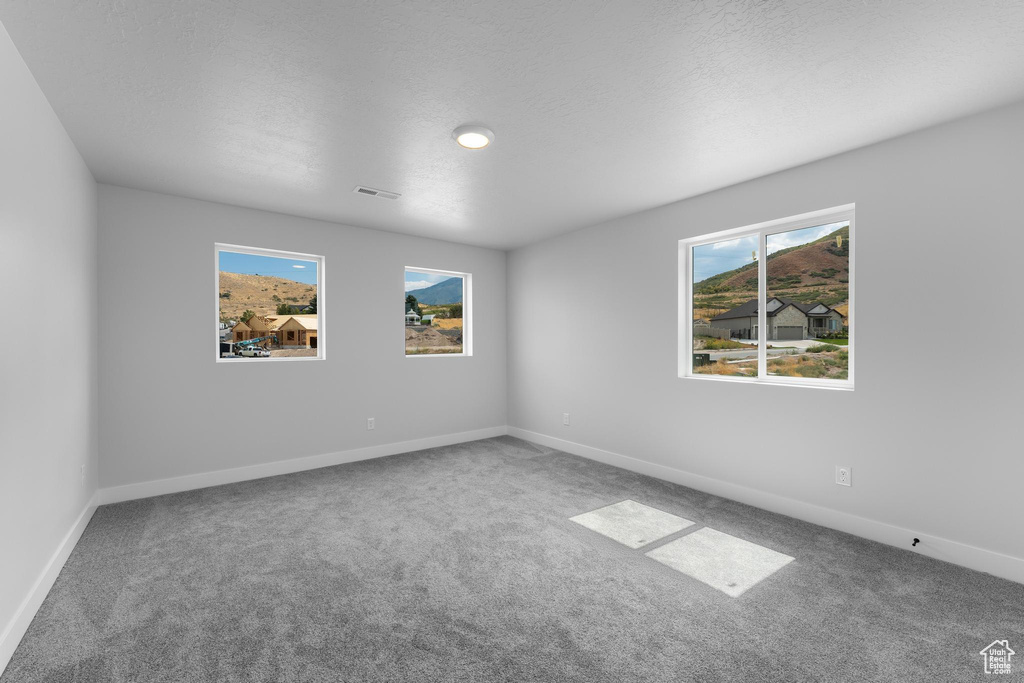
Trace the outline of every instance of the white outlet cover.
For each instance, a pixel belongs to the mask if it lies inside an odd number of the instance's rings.
[[[836,479],[835,477],[836,484],[846,486],[852,486],[852,468],[847,466],[837,466],[836,469]],[[845,479],[843,474],[845,471]]]

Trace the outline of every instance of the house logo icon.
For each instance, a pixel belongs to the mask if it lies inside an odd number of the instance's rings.
[[[1008,640],[1003,639],[995,641],[979,652],[984,659],[984,670],[986,674],[1011,674],[1011,657],[1016,653],[1009,647]]]

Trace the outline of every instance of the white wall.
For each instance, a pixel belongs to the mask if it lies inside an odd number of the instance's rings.
[[[506,424],[506,254],[502,252],[110,186],[99,185],[100,259],[101,485],[106,488],[495,427]],[[325,255],[325,275],[326,361],[307,362],[215,363],[213,348],[215,292],[214,244],[218,242]],[[404,356],[404,268],[408,265],[473,273],[473,357],[424,358]],[[366,417],[376,417],[376,430],[366,431]],[[297,400],[281,401],[289,393]]]
[[[96,381],[97,377],[96,237],[96,185],[90,173],[2,26],[0,26],[0,290],[4,298],[3,352],[0,356],[0,623],[0,668],[1,672],[49,585],[33,590],[95,492],[97,467]]]
[[[1014,525],[1024,514],[1024,460],[1020,437],[1023,332],[1020,309],[1024,222],[1020,200],[1024,171],[1024,104],[1018,104],[532,245],[509,254],[510,319],[524,322],[509,328],[509,425],[638,459],[633,465],[664,474],[671,468],[698,476],[678,477],[825,523],[861,529],[839,512],[900,527],[873,534],[910,548],[906,529],[927,538],[921,552],[965,561],[942,551],[944,540],[1024,559],[1024,536]],[[852,202],[857,209],[857,386],[853,392],[677,379],[677,240]],[[803,434],[803,442],[836,444],[831,449],[793,448],[790,439],[771,438],[782,424]],[[836,464],[853,466],[853,488],[833,484]],[[722,434],[743,440],[744,446],[722,447]],[[561,426],[562,412],[571,412],[571,427]]]

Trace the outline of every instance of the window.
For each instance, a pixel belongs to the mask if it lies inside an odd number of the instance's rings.
[[[405,297],[404,316],[405,352],[407,357],[432,356],[471,356],[471,275],[467,273],[408,267],[405,270]]]
[[[853,389],[853,256],[854,206],[846,206],[680,241],[680,338],[679,376],[849,389]]]
[[[217,244],[215,250],[217,293],[217,360],[227,362],[265,362],[279,360],[314,360],[324,358],[323,281],[324,258],[320,256],[233,245]]]

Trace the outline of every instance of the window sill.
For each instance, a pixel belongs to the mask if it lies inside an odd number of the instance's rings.
[[[238,364],[259,363],[263,364],[281,362],[289,362],[302,361],[306,362],[327,360],[325,357],[288,357],[252,358],[248,357],[240,358],[221,358],[219,357],[215,359],[217,363],[234,364]]]
[[[461,353],[457,354],[451,353],[443,353],[441,354],[406,354],[404,358],[452,358],[450,357],[459,358],[471,357],[472,354]]]
[[[680,379],[685,379],[763,385],[806,388],[812,388],[829,390],[854,391],[854,386],[852,382],[844,381],[837,381],[833,382],[825,381],[817,382],[806,380],[787,381],[779,378],[766,378],[738,377],[707,375],[680,375]]]

